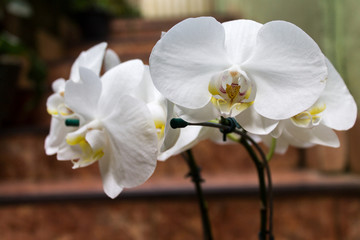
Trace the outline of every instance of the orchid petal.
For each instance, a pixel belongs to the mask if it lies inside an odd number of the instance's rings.
[[[252,56],[241,66],[245,71],[251,80],[256,83],[257,91],[254,104],[254,108],[258,113],[267,118],[278,120],[289,118],[309,108],[319,97],[325,86],[325,81],[327,77],[327,70],[323,54],[317,44],[304,32],[299,28],[292,24],[281,21],[274,21],[266,24],[259,30],[256,46]]]
[[[113,106],[118,100],[122,95],[129,94],[129,92],[139,85],[143,77],[144,69],[144,65],[141,60],[129,60],[131,61],[124,62],[111,69],[104,74],[101,79],[102,85],[102,93],[99,102],[100,110],[104,115],[109,113],[108,107],[112,108]]]
[[[183,128],[180,130],[180,134],[175,144],[169,149],[167,151],[163,152],[158,156],[158,160],[163,161],[164,161],[170,157],[181,153],[191,148],[199,142],[200,140],[198,137],[202,128],[203,127],[197,126],[188,126],[190,127]]]
[[[95,113],[94,109],[97,109],[98,101],[101,93],[102,87],[101,82],[99,78],[95,73],[88,69],[84,68],[80,68],[79,72],[80,72],[81,81],[75,82],[71,80],[66,82],[65,91],[65,101],[66,105],[70,107],[72,110],[85,118],[93,118]]]
[[[64,160],[75,160],[80,158],[82,152],[81,148],[77,145],[70,146],[64,141],[63,140],[59,147],[57,154],[57,160],[63,161]]]
[[[326,109],[322,118],[322,123],[327,126],[333,129],[338,130],[347,130],[353,126],[357,117],[357,106],[354,99],[347,88],[342,78],[328,59],[325,59],[328,67],[329,75],[326,86],[320,98],[326,105]]]
[[[86,51],[83,51],[75,61],[71,68],[70,76],[69,80],[70,79],[76,82],[80,79],[80,75],[79,70],[81,67],[85,67],[92,70],[96,75],[99,75],[100,73],[101,68],[105,52],[106,46],[107,48],[107,43],[103,42],[94,46]]]
[[[315,127],[311,128],[303,128],[297,127],[290,122],[289,124],[288,122],[286,129],[287,133],[291,136],[289,139],[293,139],[298,141],[301,144],[295,144],[291,142],[289,143],[292,145],[300,147],[299,145],[302,144],[302,145],[307,144],[317,144],[332,147],[339,147],[340,145],[338,138],[335,132],[331,129],[321,124]]]
[[[103,188],[106,195],[113,199],[119,195],[122,191],[124,187],[117,182],[116,175],[112,172],[114,171],[110,171],[111,167],[114,163],[112,161],[114,160],[111,152],[105,151],[104,157],[99,160],[99,165],[100,173],[102,178]]]
[[[157,101],[164,98],[160,92],[156,89],[151,78],[150,72],[149,70],[149,66],[145,65],[144,71],[143,78],[138,87],[137,87],[132,91],[131,95],[143,100],[143,101],[148,103],[151,102]]]
[[[227,56],[224,44],[225,34],[224,29],[221,24],[213,18],[207,17],[187,19],[179,23],[169,30],[157,43],[153,49],[150,58],[150,69],[154,84],[159,91],[167,98],[174,103],[185,107],[194,109],[203,107],[210,101],[211,95],[208,90],[208,85],[212,75],[226,69],[231,65]]]
[[[65,89],[65,79],[61,78],[60,78],[56,80],[52,83],[52,88],[55,93],[59,93],[64,91]]]
[[[277,138],[276,143],[276,145],[275,152],[279,154],[284,154],[287,150],[289,146],[289,142],[286,140],[285,136],[281,136],[283,137]],[[261,139],[266,146],[269,147],[271,146],[273,137],[270,135],[265,135],[261,136]]]
[[[96,151],[97,150],[103,148],[107,145],[107,138],[105,133],[104,130],[101,130],[93,129],[86,134],[85,138],[87,142],[88,142],[92,149]]]
[[[112,68],[120,64],[121,62],[119,56],[113,50],[109,49],[107,49],[105,54],[104,61],[104,66],[105,72],[106,72]]]
[[[279,121],[278,125],[276,127],[271,133],[272,134],[270,134],[272,138],[277,138],[281,136],[286,126],[286,121],[282,120],[283,121]]]
[[[218,111],[216,110],[211,102],[210,102],[202,108],[200,109],[191,109],[176,105],[175,108],[176,115],[186,121],[191,122],[197,122],[208,121],[216,119],[219,115]]]
[[[157,158],[157,136],[153,120],[149,111],[144,103],[130,96],[124,96],[118,100],[117,104],[113,104],[114,109],[111,115],[103,120],[103,124],[109,135],[109,143],[112,150],[110,157],[110,162],[107,170],[111,176],[113,176],[117,184],[122,187],[134,187],[143,183],[149,178],[155,169]]]
[[[161,144],[159,154],[165,151],[166,151],[174,146],[180,134],[181,129],[173,129],[170,125],[170,120],[178,116],[174,114],[174,109],[175,105],[170,101],[166,99],[165,101],[166,109],[166,122],[164,130],[164,137]]]
[[[58,107],[62,104],[64,104],[64,98],[57,93],[53,93],[55,94],[50,95],[47,100],[46,104],[47,110],[49,114],[55,116],[60,114],[59,111]]]
[[[278,123],[278,121],[266,118],[258,114],[255,110],[253,106],[251,106],[245,110],[240,114],[235,117],[235,118],[242,127],[247,131],[253,134],[264,135],[268,134],[275,129]]]
[[[256,38],[259,30],[262,26],[262,24],[250,20],[246,20],[240,19],[242,20],[238,20],[226,22],[222,24],[225,30],[225,44],[228,56],[229,55],[233,63],[240,64],[249,58],[254,48],[256,42]]]
[[[51,155],[56,154],[58,150],[60,145],[64,140],[67,133],[74,130],[76,128],[70,127],[66,127],[65,124],[64,119],[53,117],[52,119],[51,117],[51,122],[49,134],[46,138],[45,141],[45,150],[47,155]]]

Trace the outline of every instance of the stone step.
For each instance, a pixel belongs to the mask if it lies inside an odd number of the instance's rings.
[[[108,239],[119,235],[121,240],[140,239],[153,240],[162,239],[202,239],[202,234],[200,217],[192,185],[185,179],[170,178],[166,181],[159,181],[155,178],[140,187],[126,190],[116,200],[110,200],[102,193],[101,184],[97,181],[82,180],[77,181],[48,182],[43,184],[27,183],[0,184],[0,228],[3,239]],[[327,176],[311,171],[293,171],[292,173],[273,174],[274,190],[274,232],[276,239],[283,240],[293,239],[306,240],[310,239],[329,240],[360,238],[360,232],[357,224],[360,214],[358,199],[360,195],[360,180],[358,176]],[[259,227],[259,206],[257,194],[257,181],[254,174],[246,173],[225,178],[207,177],[207,181],[203,184],[213,230],[214,239],[256,239]]]
[[[93,178],[98,179],[100,178],[97,165],[96,163],[88,167],[74,170],[72,168],[72,163],[68,161],[57,161],[55,156],[46,156],[44,149],[44,141],[49,129],[45,128],[32,128],[3,131],[0,137],[0,181],[30,181],[41,182],[71,179]],[[204,174],[224,176],[249,172],[256,172],[252,162],[241,145],[232,144],[226,145],[219,145],[209,141],[203,141],[193,148],[194,156],[198,164],[203,170]],[[185,162],[180,155],[172,157],[164,162],[159,162],[155,173],[159,179],[176,176],[181,178],[188,172],[188,168]],[[292,148],[284,155],[276,155],[272,161],[271,166],[274,172],[279,171],[287,171],[297,169],[299,164],[298,151]]]

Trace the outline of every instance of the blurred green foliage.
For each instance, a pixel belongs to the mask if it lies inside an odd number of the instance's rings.
[[[2,32],[0,35],[0,56],[9,56],[22,58],[29,63],[29,68],[27,72],[27,77],[32,86],[32,90],[34,91],[33,98],[28,103],[25,110],[29,110],[37,104],[45,90],[44,88],[44,84],[47,72],[45,64],[38,56],[36,52],[31,48],[27,47],[20,39],[6,32]]]

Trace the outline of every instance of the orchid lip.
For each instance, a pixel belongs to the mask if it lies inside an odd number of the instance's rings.
[[[320,124],[322,117],[322,115],[326,108],[326,104],[320,101],[318,101],[310,108],[292,117],[291,120],[294,125],[303,128],[311,128],[316,126]]]
[[[250,98],[252,91],[252,85],[245,72],[240,69],[236,66],[234,66],[218,74],[213,76],[210,82],[208,88],[210,93],[212,94],[211,101],[221,114],[227,116],[233,116],[237,115],[244,110],[250,106],[253,102]]]
[[[87,139],[87,134],[94,130],[101,130],[103,129],[102,125],[100,121],[96,119],[77,130],[77,131],[67,134],[66,141],[69,145],[73,146],[77,146],[81,149],[81,153],[78,160],[72,160],[73,164],[73,168],[85,167],[95,162],[104,156],[104,146],[98,146],[94,147]],[[66,119],[71,122],[77,119]]]

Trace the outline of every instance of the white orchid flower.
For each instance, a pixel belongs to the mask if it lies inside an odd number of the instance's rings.
[[[145,182],[151,175],[155,169],[157,158],[157,134],[151,114],[144,102],[128,94],[136,87],[141,87],[140,83],[143,77],[144,65],[140,60],[131,60],[112,68],[100,78],[91,70],[84,68],[80,68],[80,82],[68,81],[65,88],[65,104],[82,117],[79,129],[66,135],[66,141],[69,147],[61,149],[57,156],[59,160],[72,160],[74,164],[73,168],[83,167],[98,161],[105,193],[112,198],[116,197],[123,189],[137,186]]]
[[[150,112],[156,128],[158,139],[158,148],[160,153],[161,146],[163,145],[165,137],[165,132],[169,130],[167,122],[168,122],[168,112],[170,115],[171,107],[172,107],[168,100],[164,98],[158,90],[154,86],[151,78],[148,66],[145,66],[143,78],[139,85],[131,94],[132,96],[142,100],[146,105]],[[169,131],[173,134],[169,134],[169,136],[173,136],[173,139],[170,141],[166,141],[167,145],[168,143],[170,148],[175,142],[178,136],[178,130]]]
[[[357,115],[357,107],[354,99],[347,88],[343,80],[330,61],[326,59],[329,74],[325,89],[315,104],[307,110],[297,114],[289,119],[281,121],[271,135],[262,137],[266,145],[269,145],[270,139],[273,137],[277,138],[276,152],[280,153],[284,153],[290,145],[298,147],[309,147],[317,144],[332,147],[338,147],[340,144],[337,135],[332,129],[341,131],[350,129],[355,123]]]
[[[195,121],[207,121],[220,117],[236,116],[239,123],[248,131],[255,134],[267,134],[275,128],[279,120],[286,119],[312,106],[324,88],[327,76],[327,70],[323,56],[317,44],[305,33],[295,25],[282,21],[270,22],[264,25],[248,20],[239,20],[227,22],[221,24],[211,17],[189,18],[176,25],[163,35],[153,49],[150,58],[150,70],[156,88],[168,99],[185,110],[190,109],[188,117]]]
[[[179,117],[177,107],[173,103],[166,99],[164,97],[154,86],[151,78],[148,66],[145,66],[144,76],[138,87],[131,93],[131,95],[145,102],[147,107],[151,113],[157,133],[158,141],[158,160],[163,161],[174,155],[178,154],[190,148],[200,141],[200,133],[201,127],[197,127],[181,129],[172,129],[169,124],[171,119],[175,117]]]
[[[52,116],[49,135],[45,138],[45,148],[46,154],[51,155],[55,154],[59,151],[59,147],[63,142],[67,133],[74,130],[76,128],[66,127],[64,123],[66,118],[76,118],[73,112],[69,107],[65,105],[64,100],[65,84],[67,80],[61,78],[54,81],[52,85],[52,88],[54,92],[47,100],[47,109],[48,113]],[[71,72],[69,78],[70,81],[78,82],[80,78],[79,75],[79,68],[84,67],[88,68],[95,72],[99,76],[102,64],[106,47],[107,47],[107,43],[101,43],[86,51],[82,52],[75,61],[71,68]]]

